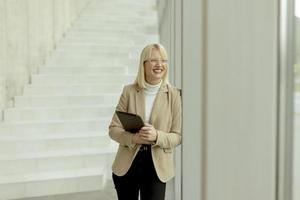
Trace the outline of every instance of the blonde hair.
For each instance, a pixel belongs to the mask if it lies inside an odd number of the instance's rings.
[[[158,50],[158,51],[161,56],[163,60],[168,60],[168,56],[166,51],[164,47],[160,44],[156,43],[154,44],[150,44],[145,47],[144,48],[141,53],[140,58],[139,67],[136,79],[134,83],[138,85],[141,88],[145,88],[145,78],[144,65],[145,61],[151,58],[152,54],[152,50],[154,49]],[[168,69],[169,67],[167,63],[165,66],[165,70],[166,70],[162,78],[162,84],[171,84],[169,83],[168,72],[169,71]]]

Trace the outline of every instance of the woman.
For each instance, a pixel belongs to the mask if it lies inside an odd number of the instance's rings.
[[[163,46],[159,44],[149,44],[141,52],[138,74],[133,84],[125,86],[116,109],[117,110],[136,114],[141,116],[146,125],[134,134],[125,131],[122,126],[116,114],[113,117],[109,129],[109,134],[112,139],[119,143],[118,151],[112,167],[113,175],[113,179],[119,200],[138,200],[139,191],[141,200],[164,200],[165,194],[166,182],[170,180],[174,176],[173,149],[181,143],[181,99],[179,90],[171,86],[168,80],[168,72],[167,53]]]

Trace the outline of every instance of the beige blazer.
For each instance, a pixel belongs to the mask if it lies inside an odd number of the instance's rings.
[[[150,118],[150,122],[158,132],[157,142],[151,146],[152,157],[157,174],[159,178],[162,182],[166,182],[174,176],[174,172],[173,149],[181,143],[181,100],[180,91],[172,86],[163,84],[158,93],[154,102]],[[123,129],[117,116],[115,113],[109,126],[109,134],[112,139],[119,143],[119,148],[112,166],[112,172],[118,176],[124,176],[129,169],[141,145],[133,144],[132,139],[133,134],[127,132]],[[140,115],[145,120],[145,101],[144,90],[140,88],[137,85],[133,84],[125,86],[122,93],[118,104],[116,110],[132,113]]]

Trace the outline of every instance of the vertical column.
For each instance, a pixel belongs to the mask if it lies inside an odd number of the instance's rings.
[[[297,198],[293,197],[293,189],[299,190],[293,184],[293,180],[295,175],[293,169],[293,153],[295,153],[296,148],[292,147],[295,143],[294,132],[294,113],[293,107],[294,107],[294,74],[294,66],[296,58],[295,55],[295,27],[296,23],[294,13],[294,0],[279,0],[279,29],[278,27],[279,34],[279,51],[278,58],[279,62],[278,99],[278,130],[277,165],[278,163],[277,170],[277,200],[296,200]]]
[[[225,2],[221,0],[208,0],[207,4],[206,39],[207,45],[205,49],[206,53],[206,93],[202,98],[206,99],[205,110],[205,147],[205,200],[212,200],[219,199],[226,200],[276,200],[276,159],[277,125],[277,89],[278,65],[277,61],[278,49],[278,5],[278,1],[258,0],[230,0]]]
[[[203,1],[199,0],[184,0],[182,3],[182,89],[183,111],[183,129],[182,152],[182,200],[205,200],[202,198],[203,192],[202,181],[204,180],[203,171],[203,151],[205,146],[203,141],[204,123],[204,116],[205,112],[204,107],[205,99],[204,95],[205,67],[204,52],[203,48],[204,44],[203,21]]]
[[[159,24],[160,42],[164,45],[168,52],[169,56],[169,72],[170,80],[172,84],[179,88],[182,88],[182,79],[181,75],[182,75],[181,67],[182,67],[181,63],[182,59],[181,52],[182,48],[181,44],[182,40],[181,36],[182,32],[181,27],[181,22],[182,18],[181,13],[182,5],[181,0],[173,0],[171,1],[166,0],[162,1],[157,1],[158,6]],[[182,163],[181,154],[181,146],[176,148],[175,154],[175,158],[176,174],[174,183],[174,195],[176,200],[181,199],[181,167]]]
[[[182,72],[183,106],[183,156],[182,160],[183,174],[183,189],[182,198],[191,200],[195,199],[212,200],[218,199],[227,200],[276,200],[276,166],[277,128],[277,89],[278,65],[277,61],[278,49],[277,43],[278,35],[278,1],[256,0],[251,1],[243,0],[231,0],[225,2],[221,0],[188,0],[182,2],[183,19],[182,42]]]

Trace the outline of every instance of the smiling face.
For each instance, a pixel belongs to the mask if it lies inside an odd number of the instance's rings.
[[[144,66],[145,78],[146,82],[153,85],[158,84],[162,79],[165,73],[166,73],[167,61],[163,59],[160,53],[157,49],[152,49],[151,56],[151,57],[144,62]]]

